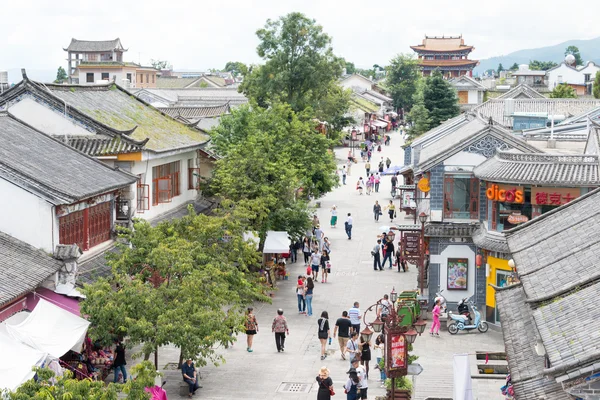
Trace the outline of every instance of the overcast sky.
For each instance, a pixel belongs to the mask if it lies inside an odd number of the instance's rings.
[[[481,1],[477,2],[429,0],[425,1],[390,0],[369,1],[363,0],[227,0],[223,1],[185,0],[104,1],[24,0],[7,2],[0,0],[0,70],[16,68],[55,70],[59,65],[66,66],[66,54],[62,49],[68,45],[72,37],[82,40],[106,40],[120,37],[124,46],[129,49],[125,56],[126,60],[148,64],[150,59],[168,60],[176,69],[194,69],[223,68],[228,60],[256,63],[260,61],[255,50],[258,43],[254,32],[267,21],[293,11],[299,11],[316,20],[332,38],[335,53],[363,68],[386,63],[397,53],[410,52],[409,46],[420,43],[424,35],[463,35],[467,44],[476,46],[471,58],[482,59],[518,50],[555,44],[571,39],[588,39],[600,36],[600,25],[597,20],[600,2],[573,0],[559,2],[561,9],[556,8],[553,1],[525,0]]]

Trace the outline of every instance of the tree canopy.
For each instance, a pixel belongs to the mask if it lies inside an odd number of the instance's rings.
[[[107,257],[114,274],[108,279],[102,278],[82,290],[87,295],[81,306],[83,314],[89,315],[90,326],[89,335],[93,340],[108,344],[117,336],[126,336],[132,345],[141,344],[146,358],[159,347],[170,343],[180,348],[183,355],[190,356],[203,365],[209,360],[216,363],[223,358],[212,350],[215,344],[228,344],[233,340],[230,335],[231,329],[240,330],[242,319],[242,308],[256,300],[268,300],[257,275],[250,273],[260,261],[254,246],[243,240],[243,233],[247,228],[241,221],[225,215],[217,216],[196,215],[190,207],[190,214],[177,220],[163,222],[154,228],[145,221],[136,221],[133,230],[125,230],[120,235],[121,240],[132,245],[120,245],[118,253]]]
[[[449,82],[445,80],[440,72],[436,70],[430,77],[428,77],[423,88],[423,103],[425,107],[429,112],[429,116],[431,119],[431,128],[439,126],[442,122],[454,117],[460,113],[456,92]]]
[[[68,76],[65,70],[62,66],[59,66],[57,72],[56,81],[55,79],[54,83],[61,83],[65,82],[68,78]]]
[[[351,62],[347,61],[345,61],[346,74],[350,75],[355,73],[356,69],[355,64]]]
[[[230,62],[227,62],[223,70],[225,72],[230,72],[235,76],[240,76],[238,75],[245,76],[248,72],[248,68],[244,63],[240,62],[228,61]]]
[[[161,70],[167,67],[168,63],[168,61],[166,60],[156,60],[152,59],[151,62],[151,64],[155,69],[160,70]]]
[[[532,70],[548,70],[557,66],[558,64],[552,61],[542,61],[534,60],[529,62],[529,69]]]
[[[594,78],[592,93],[595,99],[596,97],[596,99],[600,98],[600,71],[598,71],[597,73],[596,71],[595,80]]]
[[[519,69],[519,65],[515,62],[510,68],[509,70],[511,71],[515,71]]]
[[[496,71],[498,76],[499,76],[501,72],[505,70],[502,64],[503,63],[499,63],[498,68],[497,66],[497,71]]]
[[[568,46],[565,50],[565,57],[569,54],[573,55],[575,59],[575,65],[578,66],[583,65],[583,61],[579,50],[577,46],[571,45],[572,46]]]
[[[563,83],[556,86],[550,94],[549,98],[577,98],[577,95],[575,91],[572,87],[568,85]]]
[[[392,98],[394,99],[394,106],[397,108],[404,108],[407,112],[411,109],[414,103],[414,97],[416,90],[416,86],[420,76],[419,74],[417,62],[411,55],[405,54],[400,54],[391,60],[387,70],[386,83]]]

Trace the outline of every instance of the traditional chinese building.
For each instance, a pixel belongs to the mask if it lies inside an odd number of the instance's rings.
[[[472,69],[479,64],[479,60],[469,60],[468,55],[474,50],[474,46],[465,45],[462,36],[454,37],[430,37],[426,36],[423,40],[422,44],[410,47],[418,54],[418,64],[422,72],[423,76],[428,76],[436,69],[440,70],[445,78],[452,78],[467,75],[472,77]]]

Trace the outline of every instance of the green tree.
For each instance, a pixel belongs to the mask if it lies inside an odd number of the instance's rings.
[[[572,87],[568,85],[563,83],[556,86],[550,94],[549,98],[577,98],[577,95],[575,91]]]
[[[571,45],[572,46],[568,46],[565,50],[565,54],[563,55],[567,56],[569,54],[573,55],[575,58],[575,65],[578,66],[583,65],[583,61],[579,50],[577,46]]]
[[[125,230],[119,235],[122,241],[131,245],[120,245],[119,253],[110,256],[108,261],[114,273],[109,279],[101,279],[83,288],[86,298],[82,303],[82,313],[89,315],[90,325],[89,334],[93,340],[109,344],[115,336],[127,336],[132,345],[140,344],[146,360],[152,352],[156,355],[159,347],[170,343],[180,348],[182,355],[190,356],[203,365],[210,361],[217,363],[224,359],[212,349],[218,344],[232,343],[231,330],[240,331],[244,306],[256,300],[269,300],[264,294],[265,287],[258,282],[258,276],[250,273],[260,261],[254,247],[243,240],[243,233],[247,228],[239,220],[222,216],[196,215],[190,206],[190,214],[178,220],[165,222],[153,227],[145,221],[136,221],[133,230]]]
[[[256,52],[265,61],[264,65],[254,68],[240,88],[248,97],[258,100],[258,105],[269,105],[280,100],[291,105],[294,111],[301,111],[308,107],[313,107],[317,100],[326,95],[331,84],[335,84],[337,80],[341,75],[344,61],[333,54],[330,36],[323,32],[322,26],[318,25],[314,19],[310,19],[297,11],[275,20],[268,20],[264,27],[256,32],[260,42]]]
[[[500,75],[500,74],[503,70],[504,72],[504,68],[502,64],[502,63],[500,63],[497,68],[496,72],[499,77]]]
[[[416,86],[419,79],[419,74],[417,62],[411,55],[405,54],[400,54],[391,60],[387,70],[386,85],[394,101],[394,107],[399,108],[403,108],[408,112],[414,103],[414,96],[416,92]]]
[[[419,102],[414,105],[409,113],[407,118],[411,125],[408,131],[408,136],[409,140],[411,140],[426,132],[431,128],[432,124],[432,120],[430,117],[429,112],[422,102]]]
[[[65,82],[68,78],[68,76],[65,70],[62,66],[59,66],[57,72],[56,81],[55,79],[54,83],[60,83],[58,84]]]
[[[328,125],[327,133],[327,137],[336,143],[340,139],[343,128],[354,123],[353,118],[347,115],[347,112],[352,92],[350,89],[345,89],[337,85],[330,85],[327,94],[317,101],[315,108],[315,117],[321,121],[326,121]]]
[[[345,61],[346,74],[350,75],[355,73],[356,69],[355,64],[351,62]]]
[[[593,83],[593,87],[592,91],[594,98],[599,99],[600,97],[600,71],[598,71],[597,73],[596,71],[595,79]]]
[[[8,400],[52,399],[110,400],[115,400],[119,398],[124,398],[134,400],[150,399],[150,395],[144,391],[144,387],[150,387],[154,385],[154,379],[157,375],[155,368],[151,363],[146,361],[136,365],[130,369],[130,373],[137,378],[129,380],[125,385],[115,385],[111,383],[107,387],[102,381],[82,380],[74,379],[71,371],[67,370],[64,376],[56,378],[54,371],[46,368],[35,368],[38,380],[31,379],[23,384],[14,392],[6,393]],[[125,392],[127,397],[119,397],[118,392]]]
[[[166,60],[156,60],[152,59],[151,62],[152,67],[158,70],[161,70],[166,68],[168,64],[168,61]]]
[[[548,70],[558,65],[558,64],[552,61],[542,61],[534,60],[529,62],[529,69],[532,70]]]
[[[510,68],[509,70],[511,71],[515,71],[519,69],[519,65],[515,62]]]
[[[238,75],[245,76],[248,72],[248,68],[245,64],[241,62],[236,62],[230,61],[228,62],[227,62],[224,69],[222,70],[225,72],[230,72],[235,76],[240,76]]]
[[[456,92],[452,86],[445,80],[440,72],[436,70],[431,76],[427,78],[423,90],[423,104],[428,111],[431,119],[431,127],[433,128],[438,126],[443,122],[458,115],[460,112]]]

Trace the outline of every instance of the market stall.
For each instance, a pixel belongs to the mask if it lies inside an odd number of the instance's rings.
[[[267,277],[267,281],[272,285],[274,285],[277,278],[284,279],[287,274],[285,260],[286,256],[289,252],[291,241],[289,238],[288,233],[284,231],[268,231],[263,248],[263,263]]]

